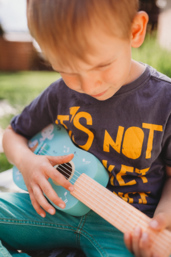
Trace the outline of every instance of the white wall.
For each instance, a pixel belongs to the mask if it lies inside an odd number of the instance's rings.
[[[158,40],[161,46],[171,51],[171,0],[167,0],[167,4],[161,13],[159,17],[158,28]]]

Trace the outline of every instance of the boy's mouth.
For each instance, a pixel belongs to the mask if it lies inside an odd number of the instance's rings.
[[[101,93],[94,95],[90,95],[95,98],[103,96],[107,91],[106,89],[105,91],[104,91]]]

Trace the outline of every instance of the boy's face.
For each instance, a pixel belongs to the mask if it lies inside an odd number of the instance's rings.
[[[65,66],[59,67],[58,60],[53,57],[49,58],[53,68],[60,73],[64,81],[68,87],[80,93],[84,93],[102,101],[110,98],[124,85],[134,80],[134,72],[133,63],[131,59],[131,39],[122,39],[118,37],[114,36],[110,36],[102,31],[101,31],[97,30],[90,33],[88,38],[89,44],[93,47],[94,51],[90,51],[86,48],[87,53],[86,54],[88,58],[88,62],[79,60],[78,58],[73,59],[74,67],[69,66]]]

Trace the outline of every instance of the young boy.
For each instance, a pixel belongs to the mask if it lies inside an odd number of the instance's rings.
[[[44,54],[54,69],[60,73],[62,78],[51,85],[16,117],[12,120],[11,125],[6,130],[3,141],[4,149],[9,161],[19,168],[24,178],[30,197],[26,194],[1,194],[0,216],[1,214],[0,237],[2,244],[0,250],[0,256],[17,256],[15,249],[26,250],[52,249],[63,246],[80,248],[88,256],[115,256],[160,257],[157,252],[152,252],[150,242],[150,236],[138,227],[132,232],[128,231],[124,236],[115,228],[92,211],[81,217],[75,217],[56,210],[47,200],[44,195],[61,208],[65,208],[65,204],[56,194],[49,183],[47,178],[52,178],[57,183],[70,191],[75,189],[61,174],[56,172],[54,165],[70,161],[74,155],[58,157],[34,155],[27,145],[27,140],[51,123],[60,124],[66,128],[75,144],[96,156],[104,165],[111,177],[107,188],[149,216],[153,218],[149,225],[151,229],[159,231],[165,228],[171,229],[171,103],[171,80],[147,65],[131,60],[131,47],[140,47],[144,40],[148,18],[146,12],[138,12],[138,0],[100,0],[75,0],[29,0],[27,9],[28,23],[31,33],[39,44]]]

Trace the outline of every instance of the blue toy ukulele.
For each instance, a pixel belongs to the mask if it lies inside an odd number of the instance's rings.
[[[76,147],[72,142],[66,130],[61,126],[50,124],[50,125],[37,134],[30,140],[28,145],[35,154],[40,155],[44,155],[59,156],[74,153],[74,157],[71,162],[55,166],[55,168],[65,176],[74,186],[75,190],[71,193],[51,179],[49,181],[51,185],[61,199],[65,202],[66,206],[62,211],[75,216],[80,216],[86,214],[91,209],[94,211],[110,223],[124,233],[127,231],[133,231],[137,225],[141,227],[143,231],[147,231],[151,234],[152,242],[151,247],[163,257],[168,257],[171,252],[171,232],[164,230],[160,232],[155,232],[149,229],[150,218],[116,195],[107,189],[106,188],[109,178],[107,171],[105,169],[101,163],[95,156]],[[17,186],[23,190],[27,191],[22,175],[18,169],[14,166],[13,171],[13,179]],[[52,202],[51,202],[57,209],[61,209]]]
[[[80,175],[84,173],[98,182],[105,187],[108,183],[109,177],[107,172],[99,160],[93,156],[93,155],[78,148],[73,144],[67,132],[63,127],[56,125],[51,124],[45,128],[39,133],[34,136],[29,142],[29,146],[34,153],[38,155],[44,155],[59,156],[74,153],[74,157],[72,161],[68,163],[60,165],[56,165],[55,168],[61,173],[73,184],[75,183]],[[65,202],[66,206],[63,212],[76,216],[81,216],[87,213],[90,209],[85,205],[74,197],[64,188],[55,183],[52,179],[49,179],[50,184],[57,193],[60,198]],[[15,184],[22,189],[27,191],[27,188],[25,184],[22,176],[15,166],[13,169],[13,177]],[[61,210],[61,209],[52,202],[51,203],[54,207]]]

